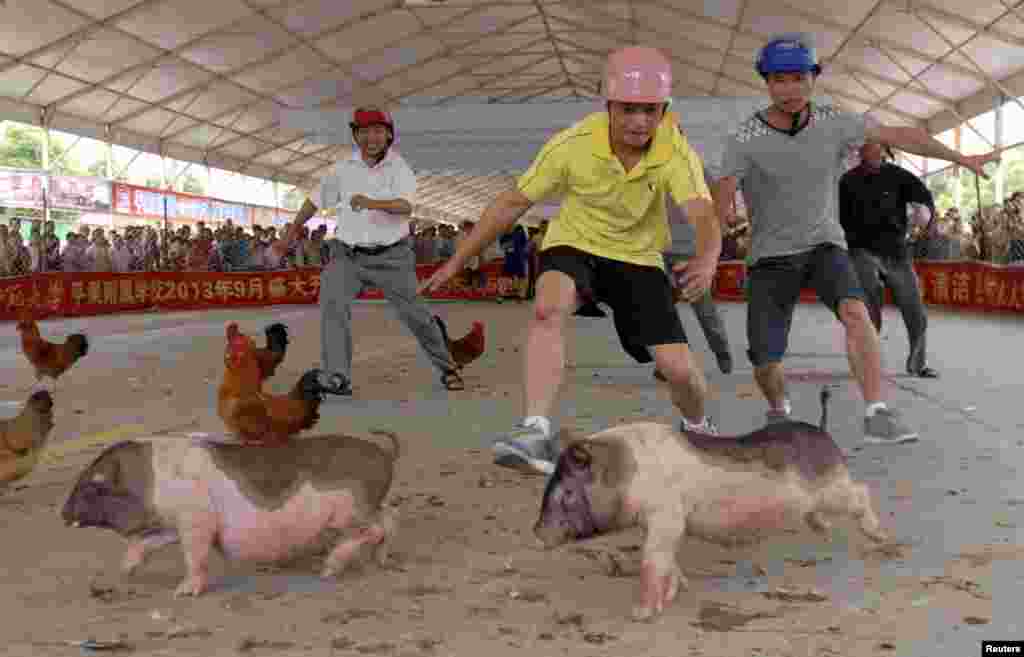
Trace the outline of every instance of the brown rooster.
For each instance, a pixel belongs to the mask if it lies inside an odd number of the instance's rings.
[[[37,324],[30,310],[25,309],[20,315],[16,328],[21,335],[22,351],[35,369],[37,382],[47,376],[55,381],[77,361],[88,353],[89,343],[86,335],[79,333],[69,335],[63,343],[53,343],[42,338]]]
[[[254,348],[253,353],[259,364],[261,376],[261,381],[265,381],[274,375],[285,356],[289,342],[287,327],[281,323],[275,323],[265,327],[266,346],[262,348]],[[237,324],[233,323],[228,326],[228,336],[239,333]]]
[[[262,391],[263,375],[257,349],[250,338],[239,332],[237,325],[231,323],[227,328],[227,346],[225,352],[225,374],[218,391],[218,414],[228,429],[242,441],[248,443],[270,445],[284,444],[293,436],[302,431],[313,427],[319,419],[319,406],[323,398],[323,389],[319,382],[319,370],[311,370],[302,376],[290,393],[283,395],[268,394]]]
[[[484,325],[479,321],[473,322],[471,329],[465,336],[457,340],[451,340],[448,333],[446,323],[436,314],[434,318],[438,325],[454,362],[459,369],[479,358],[485,350]]]
[[[53,399],[48,391],[38,391],[31,395],[21,412],[15,417],[0,420],[0,492],[11,483],[26,476],[36,467],[54,424],[53,417]]]

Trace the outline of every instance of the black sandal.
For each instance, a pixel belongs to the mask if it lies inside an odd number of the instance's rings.
[[[441,382],[448,391],[460,391],[465,390],[465,384],[457,370],[452,369],[444,373],[441,377]]]

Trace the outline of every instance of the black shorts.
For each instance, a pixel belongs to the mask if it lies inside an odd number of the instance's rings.
[[[577,293],[584,302],[605,303],[611,308],[617,333],[624,350],[639,363],[647,363],[653,360],[649,347],[664,344],[687,343],[687,338],[673,300],[669,277],[659,267],[643,266],[601,257],[567,246],[557,246],[541,252],[539,258],[539,275],[551,270],[563,273],[574,281]]]
[[[836,314],[840,302],[846,299],[865,299],[865,295],[849,254],[844,248],[830,244],[824,244],[804,253],[785,256],[761,258],[750,269],[747,279],[749,285],[747,325],[748,357],[755,367],[781,361],[787,349],[792,316],[801,291],[805,287],[812,287],[821,301]]]

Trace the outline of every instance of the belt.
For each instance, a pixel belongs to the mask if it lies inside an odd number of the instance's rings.
[[[378,255],[402,243],[405,240],[400,240],[391,244],[374,246],[362,245],[351,245],[344,243],[341,244],[350,252],[354,254]]]

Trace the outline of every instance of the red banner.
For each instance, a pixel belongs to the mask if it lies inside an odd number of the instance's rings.
[[[926,304],[984,311],[1024,311],[1024,267],[995,265],[972,261],[915,261],[914,266],[919,278],[923,299]],[[745,301],[744,284],[746,273],[745,265],[742,261],[721,262],[715,281],[714,295],[718,300]],[[801,292],[801,302],[818,302],[814,290],[806,289]],[[891,294],[887,292],[887,302],[892,303]]]
[[[715,299],[731,301],[746,301],[744,286],[746,278],[746,269],[744,261],[728,261],[719,263],[713,289]],[[811,289],[805,289],[801,291],[800,302],[812,303],[817,301],[816,293]]]
[[[43,316],[85,316],[140,311],[170,311],[286,304],[315,304],[319,298],[320,268],[261,272],[48,273],[27,277],[0,278],[0,320],[13,320],[21,308],[32,305]],[[1024,267],[1003,267],[974,262],[915,262],[926,304],[974,310],[1024,312]],[[512,280],[503,276],[501,263],[483,266],[481,280],[472,281],[460,276],[427,297],[435,299],[491,299],[511,292]],[[715,281],[715,297],[721,300],[744,301],[743,285],[745,270],[743,262],[725,262],[720,265]],[[417,275],[421,281],[435,271],[438,265],[418,265]],[[381,291],[371,289],[363,292],[359,299],[382,299]],[[801,301],[817,302],[813,290],[803,290]]]
[[[927,304],[959,307],[988,311],[1024,311],[1024,266],[992,266],[976,262],[959,262],[946,264],[939,262],[921,262],[914,265],[921,280],[922,293]]]
[[[258,306],[284,304],[314,304],[318,301],[321,269],[317,268],[298,269],[262,272],[220,272],[44,273],[29,277],[0,278],[0,320],[13,320],[24,306],[34,306],[42,316],[85,316],[140,311],[171,311],[238,306]],[[501,276],[501,264],[483,267],[487,280],[474,285],[459,276],[428,297],[439,299],[478,299],[493,298],[508,291],[512,280]],[[431,275],[438,265],[418,265],[417,275],[421,281]],[[359,299],[383,299],[380,290],[368,289],[360,295]]]
[[[719,263],[713,285],[713,294],[716,299],[731,301],[745,301],[744,285],[746,270],[744,261],[727,261]]]
[[[271,272],[231,273],[207,272],[105,273],[54,273],[0,280],[0,319],[13,319],[25,305],[39,307],[43,314],[69,317],[108,314],[147,310],[169,311],[278,304],[309,304],[317,301],[319,290],[319,269],[305,269]]]

